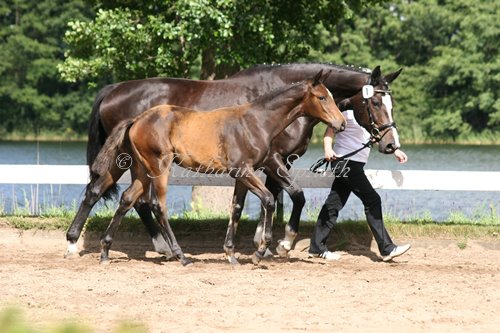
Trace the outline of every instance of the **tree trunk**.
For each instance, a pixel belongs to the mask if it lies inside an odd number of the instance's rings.
[[[226,64],[216,64],[216,50],[212,48],[208,48],[203,50],[202,55],[202,65],[201,70],[200,79],[204,80],[223,79],[236,73],[240,70],[239,65],[233,64],[234,65]]]

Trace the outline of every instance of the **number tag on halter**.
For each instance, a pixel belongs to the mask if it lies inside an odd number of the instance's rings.
[[[363,98],[368,99],[372,97],[373,97],[374,93],[374,87],[371,85],[364,85],[362,89]]]

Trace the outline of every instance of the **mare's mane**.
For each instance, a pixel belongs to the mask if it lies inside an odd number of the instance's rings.
[[[366,68],[356,67],[352,65],[341,65],[329,63],[317,63],[312,62],[308,63],[301,63],[279,64],[260,64],[241,71],[237,73],[229,78],[235,78],[240,76],[253,75],[274,70],[277,68],[284,68],[297,67],[298,70],[300,67],[315,66],[325,66],[334,68],[340,70],[345,70],[360,73],[366,74],[370,74],[371,70]]]

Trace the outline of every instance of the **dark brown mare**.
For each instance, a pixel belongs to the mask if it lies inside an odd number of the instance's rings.
[[[391,123],[390,116],[382,100],[382,96],[389,96],[389,85],[399,74],[402,70],[383,76],[378,66],[371,72],[343,66],[310,63],[312,64],[261,65],[242,71],[227,80],[203,81],[167,78],[156,78],[124,82],[104,87],[96,98],[91,116],[87,152],[87,163],[91,165],[102,147],[107,136],[120,121],[133,118],[151,107],[161,104],[170,104],[188,107],[198,110],[207,110],[230,105],[243,104],[273,89],[311,77],[320,70],[331,70],[331,74],[324,83],[328,89],[335,92],[335,99],[337,103],[346,98],[351,98],[353,110],[358,122],[370,131],[376,127],[381,128],[385,124]],[[300,156],[305,152],[317,120],[302,116],[289,126],[273,140],[265,166],[267,170],[280,170],[281,177],[275,178],[267,177],[266,186],[276,198],[281,189],[285,189],[292,199],[293,209],[286,230],[284,247],[280,241],[279,247],[286,252],[298,231],[300,215],[305,202],[303,191],[293,180],[286,171],[290,166],[290,156]],[[110,186],[116,187],[98,180],[98,176],[91,172],[91,181],[87,186],[84,199],[67,233],[68,246],[67,255],[75,255],[78,251],[76,244],[84,224],[92,208]],[[151,208],[147,202],[140,199],[134,206],[152,238],[156,251],[163,253],[170,252],[151,214]],[[379,152],[392,153],[398,146],[394,126],[384,129],[382,139],[379,144]],[[237,182],[233,202],[232,220],[237,223],[242,211],[247,189]],[[378,92],[371,98],[364,100],[361,94],[362,87],[370,83]],[[374,117],[372,125],[368,115],[369,107]],[[124,171],[116,171],[115,182]]]
[[[267,156],[273,139],[290,124],[300,117],[307,116],[324,122],[338,131],[344,128],[345,120],[328,89],[321,82],[322,70],[314,79],[282,87],[265,95],[251,103],[204,112],[171,105],[162,105],[154,107],[133,120],[125,120],[113,131],[92,166],[92,171],[104,179],[112,179],[116,171],[120,170],[115,161],[120,154],[130,154],[132,161],[131,169],[132,183],[122,196],[116,213],[101,240],[101,262],[109,262],[108,252],[112,242],[113,236],[126,212],[132,208],[140,197],[146,194],[147,200],[153,203],[153,212],[160,223],[160,231],[175,255],[184,265],[189,264],[176,240],[168,222],[166,199],[169,171],[173,162],[185,168],[206,173],[225,173],[236,179],[260,199],[264,210],[264,231],[257,250],[253,256],[254,263],[258,263],[263,256],[271,241],[272,218],[275,207],[275,201],[272,194],[257,175],[255,169],[262,167]],[[237,263],[234,253],[234,248],[225,248],[231,263]],[[228,228],[232,239],[234,232],[234,226],[231,222]]]

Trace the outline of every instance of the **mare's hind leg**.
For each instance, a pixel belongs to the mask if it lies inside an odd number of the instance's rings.
[[[144,191],[144,184],[140,181],[136,179],[132,181],[132,183],[130,186],[122,195],[119,206],[114,215],[107,229],[103,234],[101,238],[101,250],[100,263],[104,264],[110,262],[109,255],[109,250],[113,241],[114,234],[115,234],[122,220],[125,215],[133,206],[137,200],[141,195]]]
[[[239,264],[235,256],[234,247],[234,236],[237,230],[238,225],[240,220],[245,198],[248,191],[247,187],[242,183],[236,179],[231,207],[231,214],[228,226],[224,245],[224,249],[227,257],[230,263],[235,265]]]
[[[109,188],[112,185],[117,182],[125,170],[115,168],[110,172],[103,176],[100,176],[94,179],[87,185],[85,195],[83,200],[81,203],[73,221],[66,234],[66,238],[68,242],[68,247],[64,257],[67,258],[73,257],[78,255],[78,250],[77,243],[86,220],[91,210],[96,203]]]
[[[165,168],[162,174],[158,177],[152,179],[153,189],[155,199],[152,200],[153,211],[159,222],[162,235],[167,242],[176,258],[180,261],[183,266],[186,266],[193,263],[188,259],[186,258],[180,246],[179,245],[168,221],[168,212],[166,204],[166,199],[168,183],[169,168]]]
[[[152,241],[155,251],[166,256],[168,258],[172,257],[172,253],[169,244],[165,240],[157,223],[154,219],[152,213],[152,208],[150,203],[142,197],[138,201],[134,206],[134,207],[145,227],[151,237]]]

